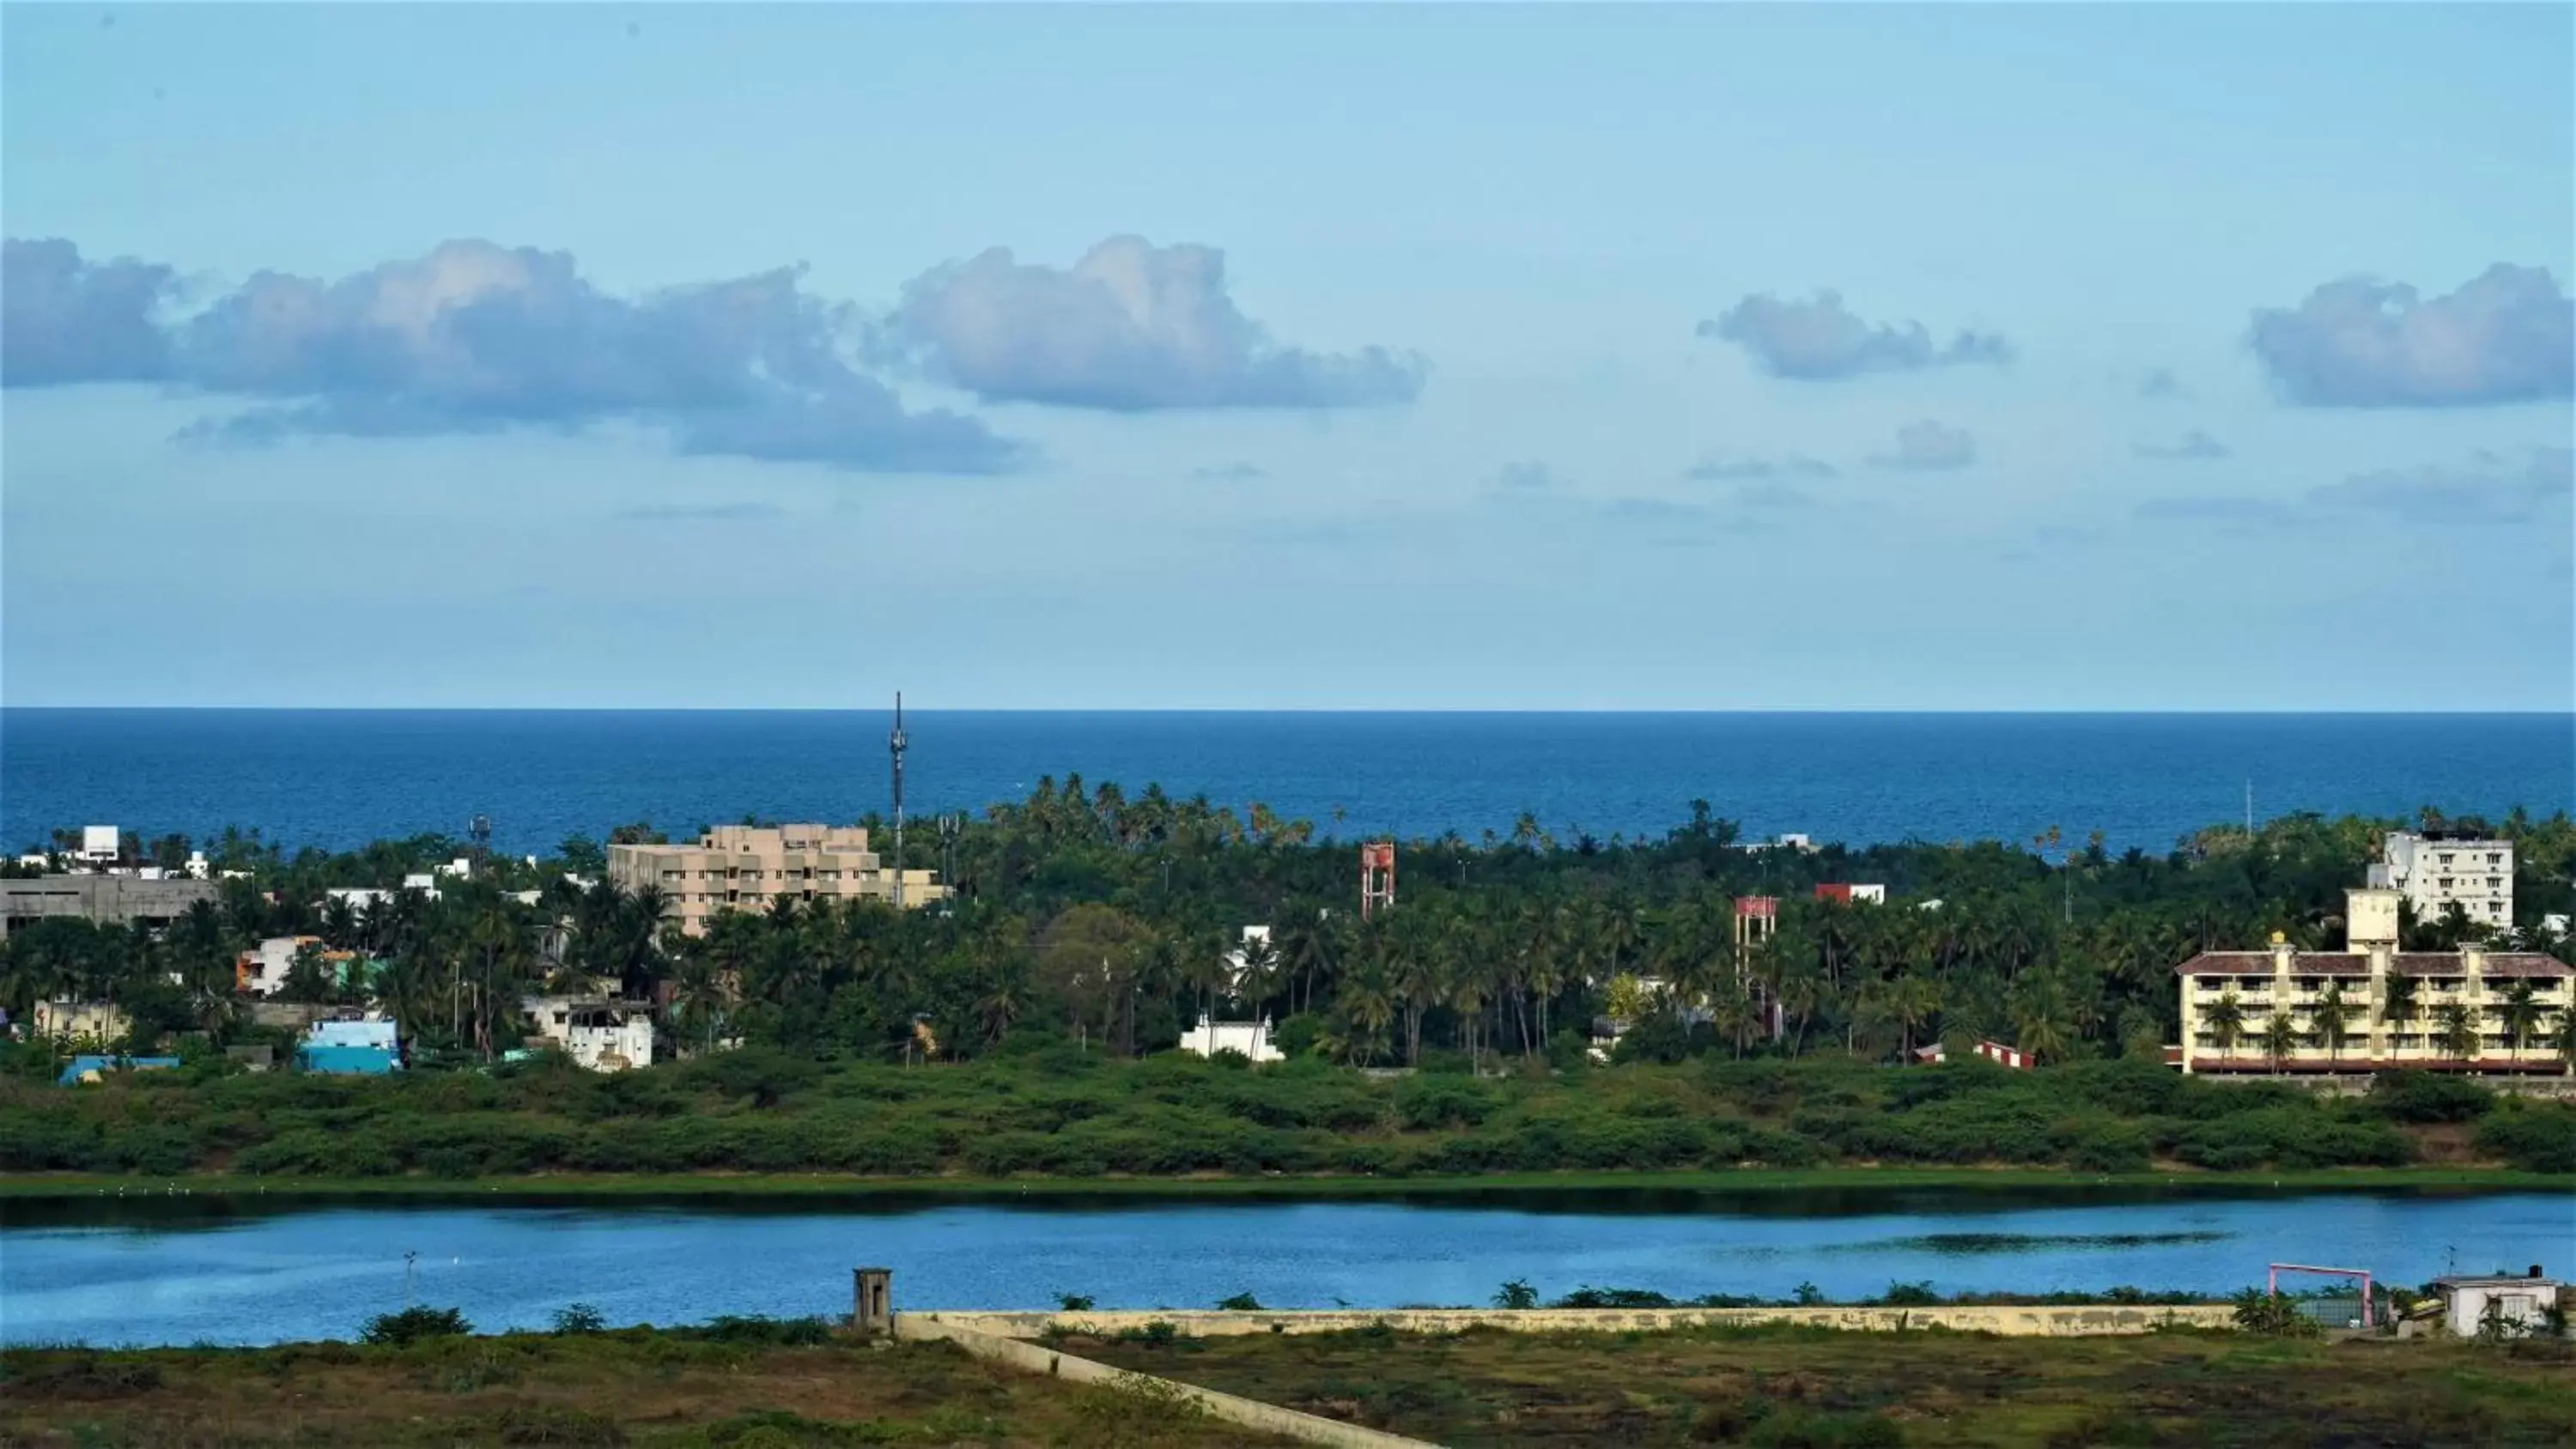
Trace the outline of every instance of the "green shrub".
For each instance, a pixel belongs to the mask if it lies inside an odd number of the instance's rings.
[[[2453,1075],[2412,1070],[2383,1071],[2374,1078],[2367,1099],[2371,1107],[2393,1120],[2414,1123],[2444,1123],[2468,1121],[2483,1115],[2496,1103],[2495,1093],[2477,1081]]]
[[[574,1335],[600,1332],[605,1328],[605,1320],[597,1308],[585,1302],[575,1302],[555,1311],[552,1315],[552,1331],[559,1335]]]
[[[1417,1076],[1405,1079],[1395,1091],[1395,1112],[1398,1123],[1413,1130],[1479,1126],[1499,1108],[1497,1094],[1477,1081],[1449,1076]]]
[[[395,1313],[381,1314],[371,1318],[361,1330],[361,1340],[369,1344],[402,1347],[437,1337],[468,1335],[473,1332],[472,1326],[458,1309],[414,1306]]]
[[[2576,1106],[2560,1103],[2525,1103],[2489,1115],[2480,1125],[2474,1139],[2477,1149],[2525,1171],[2562,1174],[2576,1173]]]
[[[2321,1336],[2322,1330],[2317,1321],[2301,1310],[2296,1300],[2285,1295],[2249,1288],[2233,1298],[2233,1321],[2239,1331],[2275,1337],[2312,1338]]]

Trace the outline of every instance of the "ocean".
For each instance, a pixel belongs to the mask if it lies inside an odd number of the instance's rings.
[[[2576,716],[2549,714],[2426,715],[1349,713],[984,712],[907,710],[906,805],[912,819],[1023,797],[1044,774],[1207,797],[1238,809],[1255,800],[1340,838],[1506,832],[1525,810],[1557,836],[1661,833],[1684,820],[1698,798],[1757,838],[1787,831],[1851,843],[2029,837],[2054,825],[2076,840],[2098,828],[2112,848],[2163,851],[2197,827],[2242,819],[2248,782],[2259,818],[2301,811],[2398,815],[2432,804],[2454,814],[2564,810],[2576,799]],[[150,710],[0,709],[0,842],[15,850],[59,827],[108,822],[148,837],[175,831],[202,838],[233,824],[287,845],[336,847],[430,830],[463,836],[471,816],[489,816],[496,848],[530,852],[641,819],[673,834],[737,818],[850,820],[888,806],[887,712]]]

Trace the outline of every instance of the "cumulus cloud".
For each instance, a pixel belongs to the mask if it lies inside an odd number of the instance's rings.
[[[989,401],[1020,401],[1122,412],[1209,408],[1327,408],[1410,402],[1423,386],[1427,366],[1417,355],[1375,346],[1337,355],[1278,345],[1238,308],[1228,292],[1222,250],[1193,244],[1157,248],[1138,236],[1118,236],[1095,245],[1069,269],[1021,264],[1003,247],[932,271],[909,283],[887,330],[893,344],[942,378]]]
[[[2310,490],[2309,503],[2325,510],[2377,513],[2420,524],[2511,524],[2532,522],[2545,506],[2568,501],[2576,484],[2576,453],[2565,447],[2542,447],[2517,462],[2482,449],[2464,465],[2375,470]]]
[[[1919,321],[1874,325],[1848,310],[1837,292],[1824,289],[1808,300],[1784,299],[1766,294],[1749,295],[1715,319],[1699,322],[1695,335],[1737,344],[1771,375],[1802,380],[1841,379],[1872,371],[1903,371],[1957,365],[2006,363],[2013,355],[2009,343],[1999,335],[1962,331],[1940,344]]]
[[[169,349],[155,314],[171,294],[175,274],[168,267],[129,259],[90,261],[67,239],[10,239],[0,242],[0,387],[36,387],[84,383],[158,381],[168,374]]]
[[[2166,367],[2154,367],[2146,371],[2139,380],[2137,391],[2140,397],[2152,399],[2174,399],[2185,395],[2183,387],[2174,371]]]
[[[1915,471],[1942,471],[1968,467],[1975,459],[1974,440],[1966,431],[1923,419],[1898,430],[1894,450],[1873,456],[1872,462],[1881,467]]]
[[[1269,478],[1268,471],[1248,461],[1239,461],[1220,466],[1205,466],[1194,469],[1191,476],[1202,481],[1254,481]]]
[[[2133,450],[2141,458],[2169,461],[2206,461],[2231,457],[2231,450],[2206,432],[2196,429],[2187,432],[2178,440],[2170,444],[2144,443],[2136,445]]]
[[[2260,309],[2253,314],[2251,346],[2278,389],[2289,401],[2311,406],[2398,407],[2470,406],[2567,397],[2576,391],[2576,304],[2545,269],[2498,264],[2446,295],[2423,299],[2412,286],[2354,277],[2319,286],[2295,309]]]
[[[1544,463],[1533,461],[1521,461],[1507,464],[1498,471],[1494,480],[1496,487],[1507,491],[1524,492],[1548,491],[1556,488],[1560,481]]]
[[[842,341],[855,325],[850,307],[808,294],[794,268],[627,298],[604,293],[582,278],[571,255],[462,239],[334,282],[264,271],[184,322],[158,332],[165,376],[213,395],[257,400],[245,413],[203,421],[182,433],[192,441],[258,444],[308,434],[375,437],[488,432],[529,425],[574,430],[617,420],[666,430],[680,452],[814,462],[867,471],[992,472],[1018,461],[1020,447],[956,412],[909,412],[889,388],[850,365]]]
[[[1720,452],[1706,455],[1684,471],[1683,477],[1694,481],[1715,482],[1770,479],[1789,477],[1824,477],[1833,475],[1835,470],[1830,464],[1804,455],[1790,454],[1774,458]]]

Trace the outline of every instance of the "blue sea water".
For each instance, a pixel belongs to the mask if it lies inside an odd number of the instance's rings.
[[[1022,797],[1043,774],[1207,796],[1238,810],[1255,799],[1340,837],[1506,831],[1524,810],[1558,835],[1664,832],[1700,798],[1756,836],[1791,830],[1850,843],[2028,837],[2050,826],[2160,852],[2202,825],[2241,819],[2248,781],[2259,817],[2298,811],[2399,815],[2431,803],[2453,813],[2566,810],[2576,798],[2576,718],[2568,715],[2309,715],[922,712],[908,712],[907,809],[914,817]],[[672,833],[740,817],[848,820],[888,805],[886,712],[86,710],[0,709],[0,842],[15,849],[57,827],[109,822],[146,835],[257,827],[271,841],[339,847],[427,830],[460,835],[475,813],[491,816],[496,846],[527,851],[643,818]]]

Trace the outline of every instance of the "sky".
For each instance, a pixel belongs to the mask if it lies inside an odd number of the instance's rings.
[[[6,6],[0,18],[0,698],[13,705],[795,707],[1090,708],[2568,710],[2576,705],[2570,490],[2576,260],[2576,10],[2568,6],[522,6]]]

